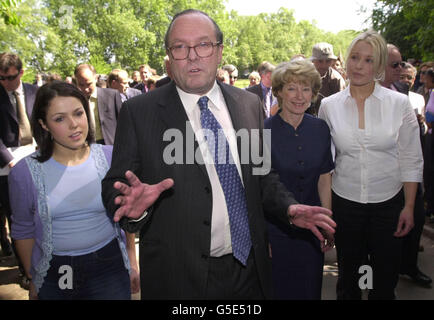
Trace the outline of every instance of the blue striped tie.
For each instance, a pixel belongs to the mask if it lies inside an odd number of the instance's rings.
[[[248,221],[248,216],[245,191],[243,186],[236,166],[231,154],[228,143],[223,133],[222,128],[212,113],[208,108],[208,97],[205,96],[200,98],[198,102],[201,112],[200,118],[202,129],[210,129],[214,136],[214,139],[206,139],[211,153],[214,157],[215,166],[225,198],[229,217],[233,256],[244,265],[246,265],[250,250],[252,245],[251,240]],[[219,142],[219,138],[224,140]]]

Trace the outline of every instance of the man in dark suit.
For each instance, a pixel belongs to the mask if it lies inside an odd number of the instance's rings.
[[[22,63],[20,59],[17,55],[9,53],[1,53],[0,56],[0,204],[2,208],[0,215],[0,226],[1,236],[0,241],[3,252],[6,256],[12,254],[5,227],[5,218],[10,222],[11,210],[10,212],[8,185],[8,172],[24,154],[19,157],[19,153],[26,149],[28,154],[35,150],[29,120],[31,115],[36,94],[38,87],[21,81],[24,72]]]
[[[264,118],[269,118],[272,114],[272,107],[277,103],[277,99],[273,96],[272,91],[271,84],[272,82],[271,77],[272,73],[275,68],[275,66],[269,62],[265,61],[258,66],[258,72],[261,77],[261,82],[257,85],[246,88],[246,90],[255,94],[258,96],[263,104],[263,112]]]
[[[147,82],[150,78],[152,75],[151,69],[149,65],[148,64],[144,64],[139,67],[140,79],[141,77],[141,82],[134,87],[135,89],[139,90],[143,93],[146,93],[150,91]]]
[[[97,143],[112,145],[114,141],[118,115],[122,105],[120,93],[116,90],[108,88],[100,88],[96,86],[97,76],[96,70],[92,65],[86,64],[80,64],[75,69],[74,73],[76,80],[77,86],[85,95],[89,99],[90,111],[92,119],[91,120],[92,125],[95,132],[95,138]]]
[[[403,239],[403,245],[401,267],[400,273],[408,276],[417,284],[424,287],[431,287],[432,279],[420,270],[417,263],[419,246],[425,220],[424,205],[422,187],[419,183],[415,201],[414,216],[414,227]],[[406,95],[409,95],[409,84],[400,81],[400,77],[405,64],[402,59],[399,49],[394,44],[387,44],[388,55],[385,73],[385,79],[382,83],[383,86],[392,90],[397,91]],[[425,173],[432,165],[427,166],[427,158],[425,153],[424,155],[424,179],[433,179],[430,177],[425,175]],[[418,116],[419,125],[423,124],[423,118]],[[421,135],[421,141],[423,138]]]
[[[175,15],[166,33],[165,46],[170,58],[171,75],[174,81],[147,94],[130,99],[124,105],[120,113],[111,167],[102,184],[103,201],[108,210],[125,230],[132,232],[140,231],[141,299],[262,299],[271,297],[271,269],[264,212],[283,220],[290,228],[290,221],[297,226],[311,229],[320,239],[325,240],[316,227],[320,226],[332,232],[335,225],[330,218],[331,212],[323,208],[299,205],[280,182],[274,171],[261,175],[255,175],[255,164],[241,152],[241,144],[233,131],[243,131],[251,136],[254,129],[263,129],[262,105],[257,97],[237,88],[215,82],[215,74],[222,57],[223,36],[217,24],[205,13],[195,10],[187,10]],[[213,140],[206,130],[213,131],[217,126],[228,130],[218,136],[218,143],[212,144]],[[229,163],[220,159],[222,154],[234,161]],[[225,149],[218,150],[222,141]]]
[[[143,93],[139,90],[129,87],[128,78],[128,73],[124,70],[119,69],[115,69],[109,74],[107,82],[108,87],[119,91],[121,98],[122,103],[131,98],[138,95]]]

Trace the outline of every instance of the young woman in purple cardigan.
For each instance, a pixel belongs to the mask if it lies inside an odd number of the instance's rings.
[[[101,199],[101,181],[110,166],[112,147],[95,144],[93,134],[94,123],[87,99],[83,95],[75,86],[58,81],[40,87],[36,98],[31,121],[33,135],[38,145],[38,151],[19,162],[11,171],[9,181],[10,196],[12,211],[12,236],[30,282],[29,299],[131,299],[130,269],[133,288],[138,287],[137,263],[135,260],[134,235],[128,235],[130,245],[126,245],[125,236],[117,225],[107,215]],[[134,263],[132,269],[129,260]]]

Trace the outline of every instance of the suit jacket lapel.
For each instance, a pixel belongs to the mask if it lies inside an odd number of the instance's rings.
[[[17,112],[15,111],[13,106],[11,102],[8,94],[4,87],[0,85],[0,95],[1,107],[5,109],[10,115],[14,121],[18,124]]]
[[[99,117],[101,122],[104,120],[105,109],[109,108],[109,104],[108,95],[103,92],[105,91],[101,88],[97,87],[97,105]]]
[[[27,84],[23,83],[23,89],[25,104],[26,112],[28,116],[29,121],[31,117],[32,108],[31,104],[29,100],[29,97],[30,93],[26,91],[28,91],[29,90],[27,86]]]
[[[158,109],[159,111],[161,120],[165,123],[168,129],[176,129],[180,131],[184,140],[184,144],[183,148],[184,152],[184,161],[186,158],[186,152],[188,152],[186,145],[187,144],[186,137],[187,139],[186,125],[192,134],[193,130],[189,122],[188,117],[183,106],[175,85],[174,80],[172,82],[162,88],[161,87],[162,94],[159,103],[160,108]],[[196,164],[205,175],[207,178],[208,175],[204,164],[200,164],[195,161]],[[199,149],[199,146],[196,139],[194,137],[194,147],[193,152]],[[193,158],[195,155],[193,153]]]

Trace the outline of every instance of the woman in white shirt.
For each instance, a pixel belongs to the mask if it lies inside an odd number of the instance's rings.
[[[337,299],[361,299],[361,288],[370,288],[369,299],[395,299],[394,290],[398,279],[401,249],[401,239],[413,228],[413,212],[417,183],[422,182],[423,160],[419,137],[419,126],[415,115],[407,96],[382,87],[378,82],[384,78],[387,55],[387,48],[384,39],[375,31],[368,31],[355,38],[348,49],[346,71],[350,84],[345,90],[322,100],[319,116],[328,123],[335,148],[335,171],[332,178],[332,188],[333,192],[332,205],[337,228],[335,238],[338,259],[339,277],[337,292]],[[371,268],[360,268],[368,263]]]

